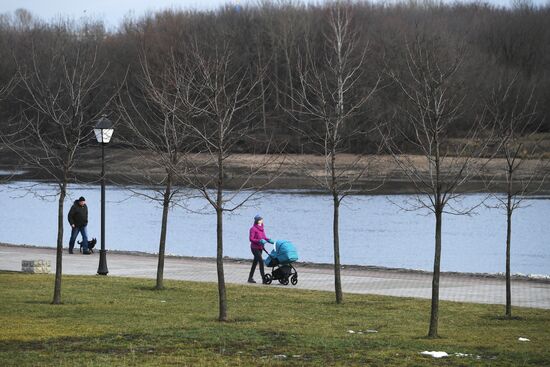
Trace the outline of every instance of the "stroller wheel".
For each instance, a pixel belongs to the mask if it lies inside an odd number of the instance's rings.
[[[270,274],[265,274],[263,278],[263,283],[268,285],[272,283],[272,275]]]
[[[296,285],[298,282],[298,276],[299,275],[295,274],[293,275],[292,275],[291,279],[291,283],[292,285]]]
[[[289,280],[288,277],[284,277],[284,278],[279,280],[279,281],[282,285],[286,285],[285,286],[289,284]]]

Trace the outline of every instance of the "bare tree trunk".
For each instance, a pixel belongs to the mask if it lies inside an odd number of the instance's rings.
[[[285,58],[287,66],[288,79],[290,92],[290,108],[293,112],[294,108],[294,98],[293,81],[292,68],[290,58],[288,51],[288,49],[285,41]]]
[[[280,96],[279,79],[279,69],[278,62],[277,51],[273,51],[273,62],[274,68],[273,75],[275,76],[274,81],[272,81],[273,86],[274,84],[275,92],[275,104],[276,108],[280,108],[281,106]]]
[[[58,205],[58,223],[57,238],[56,261],[56,268],[54,288],[54,294],[52,304],[61,304],[62,269],[63,242],[64,218],[64,202],[66,195],[67,181],[65,180],[61,185],[59,198]]]
[[[512,215],[512,176],[511,171],[509,174],[507,198],[507,226],[506,249],[506,276],[505,274],[506,282],[506,317],[512,317],[511,292],[511,268],[510,264],[511,254],[510,252],[511,248],[511,237]]]
[[[334,265],[335,287],[336,303],[340,305],[343,301],[343,298],[341,280],[341,266],[340,262],[339,239],[339,199],[336,193],[333,193],[333,200],[334,211],[333,220],[333,234],[334,256]]]
[[[164,193],[163,208],[159,246],[158,264],[157,271],[156,285],[155,289],[160,290],[164,288],[163,283],[164,262],[165,258],[165,250],[167,231],[167,224],[170,202],[171,189],[172,181],[172,175],[169,173],[167,176],[167,181],[165,191]]]
[[[264,79],[265,78],[261,78],[260,81],[261,94],[262,108],[262,122],[264,134],[267,132],[266,106],[266,105]],[[258,67],[259,71],[263,73],[262,69],[263,70],[261,54],[261,47],[262,46],[258,45]]]
[[[434,266],[432,284],[432,290],[431,309],[429,331],[428,336],[432,338],[438,337],[438,326],[439,304],[439,290],[440,272],[441,250],[442,215],[442,210],[438,205],[435,212],[436,221],[435,240],[435,245]]]
[[[218,156],[218,183],[216,204],[217,226],[217,260],[216,258],[217,266],[218,286],[219,298],[219,321],[227,321],[227,304],[225,283],[223,261],[223,173],[224,175],[222,152],[220,149]]]
[[[335,126],[334,133],[332,140],[333,149],[331,155],[333,195],[334,208],[333,231],[335,270],[335,285],[336,303],[340,305],[343,301],[341,278],[339,243],[339,197],[337,188],[336,167],[336,151],[335,147],[337,141],[338,127],[343,118],[344,112],[344,88],[342,76],[342,54],[341,56],[342,44],[340,38],[337,37],[337,52],[338,62],[337,83],[338,96],[337,105],[338,121]]]
[[[217,219],[217,271],[218,281],[219,303],[219,321],[227,321],[227,308],[226,291],[224,274],[223,259],[223,212],[221,208],[216,209]]]
[[[330,159],[331,188],[333,199],[333,239],[334,261],[335,292],[336,299],[336,303],[340,305],[343,301],[343,298],[341,282],[341,266],[340,261],[339,238],[339,211],[340,199],[337,185],[338,183],[336,173],[336,151],[335,147],[336,135],[336,129],[332,138],[332,148],[330,152],[331,161]]]
[[[261,81],[261,87],[262,107],[262,122],[264,134],[268,133],[267,132],[267,125],[266,112],[266,108],[265,89],[263,79]]]

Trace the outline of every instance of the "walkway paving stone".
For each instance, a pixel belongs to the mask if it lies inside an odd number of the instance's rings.
[[[391,296],[425,298],[431,298],[431,274],[425,273],[379,269],[343,268],[342,273],[343,291],[349,293],[387,295]],[[490,277],[449,274],[442,274],[440,284],[440,299],[452,301],[491,304],[505,304],[505,284],[503,279]],[[215,260],[207,259],[198,259],[167,257],[165,262],[164,277],[168,279],[208,282],[216,282],[217,277]],[[153,255],[130,254],[111,252],[108,255],[109,276],[156,278],[157,257]],[[512,301],[514,306],[550,309],[550,282],[518,279],[512,282]],[[52,264],[52,271],[55,271],[55,248],[46,248],[0,245],[0,270],[21,271],[21,260],[50,260]],[[332,270],[326,267],[302,266],[298,265],[299,281],[297,286],[285,286],[290,289],[305,289],[327,291],[333,291],[334,281]],[[84,275],[95,275],[97,271],[99,255],[96,251],[93,255],[85,256],[77,253],[70,255],[65,251],[63,257],[63,274]],[[246,284],[251,263],[229,260],[224,263],[226,282],[236,284]],[[271,284],[272,287],[283,287],[278,284]],[[257,281],[260,275],[257,269]],[[259,284],[251,286],[264,286]]]

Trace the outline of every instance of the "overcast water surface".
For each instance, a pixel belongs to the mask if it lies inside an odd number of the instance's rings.
[[[400,268],[431,270],[433,265],[434,243],[434,218],[428,213],[403,211],[396,204],[401,204],[412,196],[395,195],[391,196],[360,196],[347,198],[341,209],[340,240],[342,263]],[[231,214],[227,213],[224,223],[224,255],[236,258],[250,258],[248,231],[255,214],[259,213],[265,218],[266,232],[271,238],[291,240],[297,245],[301,261],[332,263],[332,201],[328,195],[313,195],[298,191],[264,193],[246,206]],[[506,222],[504,212],[482,206],[471,216],[444,216],[443,228],[442,271],[499,273],[504,271]],[[55,197],[39,198],[26,190],[32,183],[19,182],[0,186],[0,242],[54,247],[56,239],[56,217],[57,203]],[[131,191],[121,188],[107,187],[106,249],[139,251],[157,253],[160,228],[161,208],[153,202],[132,195]],[[535,274],[550,274],[550,201],[546,196],[525,200],[526,207],[517,210],[513,216],[512,273]],[[216,229],[215,216],[210,208],[204,209],[205,199],[189,198],[186,205],[191,211],[176,206],[170,213],[166,253],[186,256],[213,257],[216,253]],[[100,186],[72,185],[65,207],[65,217],[73,200],[82,195],[86,197],[90,215],[88,230],[90,237],[100,237]],[[34,193],[55,195],[55,186],[47,184],[33,184]],[[474,206],[485,197],[480,194],[466,196],[462,203],[463,207]],[[66,226],[64,244],[68,244],[69,232]],[[495,204],[495,198],[488,201]]]

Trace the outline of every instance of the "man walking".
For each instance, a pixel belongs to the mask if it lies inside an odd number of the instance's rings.
[[[82,238],[82,242],[83,254],[88,255],[92,253],[89,251],[88,246],[87,226],[88,222],[88,209],[84,197],[80,197],[79,199],[75,201],[70,210],[68,214],[68,220],[72,228],[72,230],[69,245],[69,253],[73,255],[74,244],[75,246],[75,241],[79,233],[81,234]]]

